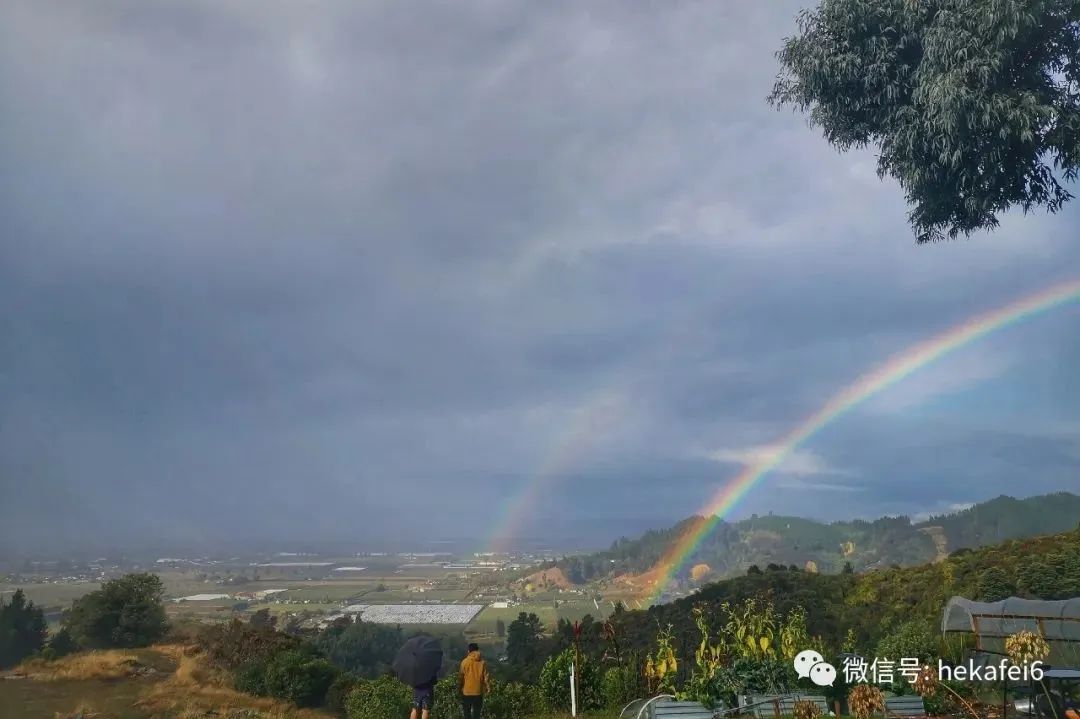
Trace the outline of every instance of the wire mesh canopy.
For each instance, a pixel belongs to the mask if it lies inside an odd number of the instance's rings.
[[[942,619],[942,633],[961,632],[974,634],[977,649],[1003,653],[1005,638],[1024,630],[1042,636],[1051,650],[1046,662],[1052,666],[1077,666],[1080,655],[1080,597],[1062,600],[1034,600],[1012,597],[996,602],[979,602],[957,596],[950,599],[945,607]]]

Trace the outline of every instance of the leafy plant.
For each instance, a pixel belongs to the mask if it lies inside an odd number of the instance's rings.
[[[307,652],[293,650],[278,655],[267,664],[264,679],[266,693],[271,696],[291,701],[301,707],[312,707],[321,705],[330,686],[337,677],[339,670],[326,659],[314,656]]]
[[[601,689],[605,705],[610,708],[621,708],[634,699],[640,697],[640,683],[637,669],[630,665],[609,667],[603,674],[601,685]]]
[[[358,677],[348,672],[340,672],[328,688],[324,700],[324,707],[329,711],[341,714],[346,710],[346,705],[347,699],[352,690],[356,688],[360,681]]]
[[[822,715],[822,710],[815,702],[803,700],[799,700],[794,703],[793,710],[794,719],[819,719]]]
[[[234,687],[239,691],[257,696],[263,696],[267,694],[266,683],[266,669],[268,664],[268,660],[254,660],[246,663],[237,669],[234,675]]]
[[[548,659],[540,673],[539,688],[545,707],[556,712],[570,709],[570,670],[575,661],[575,654],[573,648],[569,648]],[[586,657],[582,658],[574,667],[578,688],[577,705],[579,710],[586,711],[603,708],[603,698],[600,673],[597,665]]]
[[[361,681],[349,695],[346,701],[346,719],[384,719],[408,715],[411,697],[409,688],[393,677],[385,676],[377,679]]]
[[[861,684],[852,688],[848,698],[848,705],[852,713],[859,719],[869,719],[872,713],[884,713],[884,695],[880,689],[874,686],[866,684]]]
[[[678,668],[678,663],[674,652],[672,628],[668,625],[658,631],[656,638],[656,653],[647,657],[645,672],[650,693],[665,693],[674,694],[676,687],[676,679]]]
[[[1047,642],[1039,635],[1026,630],[1022,630],[1006,638],[1005,644],[1006,652],[1013,661],[1018,664],[1025,664],[1046,659],[1050,651]]]

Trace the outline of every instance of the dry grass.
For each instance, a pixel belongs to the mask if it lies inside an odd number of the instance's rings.
[[[77,654],[50,661],[38,659],[29,660],[21,664],[13,673],[38,681],[87,680],[118,679],[140,675],[146,671],[135,654],[124,650],[104,650]]]
[[[206,717],[210,712],[216,712],[216,716],[231,717],[238,719],[328,719],[334,715],[310,709],[299,709],[288,703],[268,698],[247,695],[232,688],[228,676],[205,665],[201,655],[189,648],[171,646],[154,648],[167,653],[178,662],[177,670],[165,680],[154,684],[140,699],[138,706],[156,716],[161,713],[184,718]]]
[[[15,671],[26,680],[3,682],[0,687],[24,690],[40,704],[48,697],[48,703],[15,716],[25,717],[53,716],[57,719],[70,719],[81,715],[86,719],[113,717],[119,704],[124,707],[124,716],[173,717],[180,719],[203,719],[210,716],[226,719],[333,719],[335,715],[311,709],[298,709],[289,703],[269,698],[251,696],[232,689],[230,676],[207,666],[197,648],[174,644],[168,644],[135,651],[115,650],[80,653],[49,662],[38,660],[26,661]],[[51,687],[49,697],[43,696],[45,686]],[[47,682],[34,689],[34,681]],[[66,710],[71,706],[79,707],[74,713]],[[48,714],[39,711],[47,706]],[[6,700],[0,693],[0,703]]]

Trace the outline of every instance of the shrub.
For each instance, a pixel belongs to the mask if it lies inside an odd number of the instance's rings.
[[[276,655],[266,666],[264,676],[265,690],[268,695],[293,702],[301,707],[314,707],[322,704],[329,688],[337,676],[339,670],[327,660],[301,650],[293,650]]]
[[[239,691],[258,696],[263,696],[267,694],[265,678],[268,661],[263,660],[254,660],[244,664],[236,670],[234,677],[234,687]]]
[[[542,708],[542,699],[536,686],[515,682],[502,683],[496,682],[492,686],[492,692],[485,698],[484,709],[484,715],[492,719],[516,719],[538,713]]]
[[[605,705],[610,708],[620,709],[632,700],[641,696],[640,682],[636,667],[630,666],[609,667],[602,676],[601,689]]]
[[[406,716],[410,710],[411,696],[409,688],[392,677],[382,677],[378,679],[361,681],[348,696],[346,703],[346,716],[350,719],[388,719],[392,717]]]
[[[540,693],[546,708],[557,711],[569,709],[571,705],[569,679],[571,665],[575,662],[573,649],[568,649],[548,659],[540,674]],[[578,690],[577,703],[579,711],[587,711],[602,708],[604,702],[601,687],[601,679],[598,667],[583,654],[580,663],[576,668],[578,676]]]
[[[884,695],[880,689],[871,685],[861,684],[854,687],[849,694],[848,704],[853,715],[859,719],[868,719],[873,714],[884,713]]]
[[[876,656],[897,661],[903,658],[915,657],[924,662],[928,662],[935,658],[939,649],[939,639],[930,629],[926,623],[918,620],[911,620],[904,623],[880,641],[876,649]]]
[[[822,715],[822,710],[816,703],[811,701],[799,700],[794,703],[793,711],[794,719],[819,719]]]
[[[325,708],[333,712],[341,714],[345,712],[347,699],[352,690],[359,684],[359,678],[348,672],[340,672],[327,690],[324,702]],[[440,711],[441,716],[444,714]]]
[[[301,640],[269,628],[257,628],[235,619],[228,623],[206,626],[198,634],[197,645],[206,653],[207,661],[214,667],[228,671],[233,671],[250,662],[267,662],[279,653],[297,649],[302,646]]]
[[[463,715],[458,684],[458,675],[454,673],[439,680],[435,688],[435,695],[436,713],[439,719],[462,719]],[[485,703],[484,716],[493,717],[489,710],[489,706]]]
[[[78,645],[67,628],[62,628],[48,640],[46,649],[49,650],[54,658],[58,658],[69,655],[79,649]]]

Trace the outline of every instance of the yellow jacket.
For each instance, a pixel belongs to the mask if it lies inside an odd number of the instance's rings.
[[[479,651],[472,651],[462,661],[460,665],[459,684],[463,694],[467,696],[481,696],[489,690],[490,685],[487,666]]]

